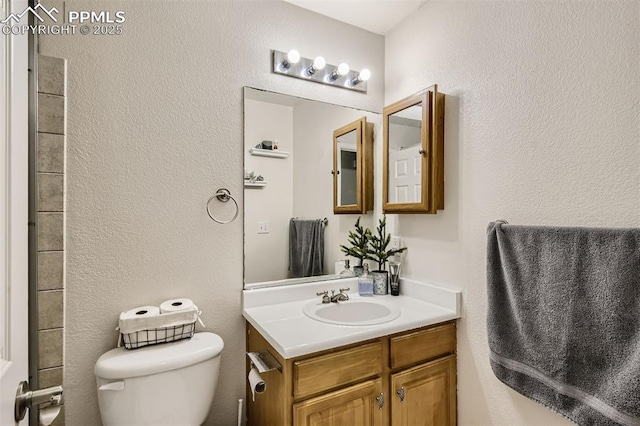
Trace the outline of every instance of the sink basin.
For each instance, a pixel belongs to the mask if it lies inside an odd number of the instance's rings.
[[[304,314],[315,320],[331,324],[359,326],[374,325],[389,322],[399,317],[401,311],[397,308],[377,301],[364,300],[359,298],[343,302],[324,304],[315,300],[306,304],[303,309]]]

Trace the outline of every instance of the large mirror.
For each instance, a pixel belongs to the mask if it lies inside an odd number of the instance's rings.
[[[438,93],[435,85],[384,108],[383,117],[383,212],[388,213],[435,213],[444,207],[444,94]]]
[[[341,262],[345,257],[338,245],[347,243],[347,237],[358,217],[362,226],[374,228],[373,214],[349,215],[335,215],[333,211],[333,131],[364,117],[372,126],[374,134],[381,130],[381,114],[250,88],[244,88],[244,221],[245,287],[252,287],[289,284],[337,277],[342,268]],[[290,228],[299,222],[303,224],[320,220],[323,239],[322,262],[319,274],[317,268],[312,276],[295,277],[290,268]],[[349,160],[345,154],[345,167]]]
[[[333,163],[334,201],[334,214],[365,213],[373,209],[373,124],[367,122],[366,117],[361,118],[338,129],[333,132],[333,150],[334,154]]]

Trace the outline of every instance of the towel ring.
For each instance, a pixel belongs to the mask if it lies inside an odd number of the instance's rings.
[[[206,205],[207,212],[211,219],[216,222],[220,224],[227,224],[233,221],[237,218],[239,211],[239,207],[237,202],[228,189],[220,188],[214,195],[209,198]],[[225,203],[229,201],[229,199],[232,200],[235,205],[235,213],[230,220],[223,221],[216,218],[212,215],[210,208],[210,203],[215,197],[220,201]]]

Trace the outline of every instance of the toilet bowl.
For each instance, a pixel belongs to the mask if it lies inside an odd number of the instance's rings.
[[[102,355],[96,363],[94,371],[96,378],[99,405],[103,426],[141,426],[145,425],[198,426],[204,422],[210,410],[219,373],[220,355],[224,345],[222,340],[217,334],[205,332],[195,334],[191,339],[150,346],[134,350],[116,348]]]

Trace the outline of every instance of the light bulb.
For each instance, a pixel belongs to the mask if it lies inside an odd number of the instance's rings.
[[[289,51],[287,55],[287,62],[291,63],[289,64],[294,64],[298,63],[300,59],[300,55],[298,51],[294,49],[293,49]]]
[[[329,82],[333,82],[339,78],[349,73],[349,65],[345,63],[341,63],[328,77]]]
[[[281,65],[283,69],[288,69],[290,68],[292,64],[294,64],[298,63],[300,59],[300,55],[298,51],[294,49],[293,49],[288,52],[288,53],[285,59],[282,63]]]
[[[314,59],[312,66],[316,71],[321,70],[325,67],[326,63],[325,59],[323,57],[319,56]]]
[[[369,70],[365,68],[358,74],[358,79],[361,81],[368,81],[370,78],[371,74]]]
[[[356,77],[351,80],[351,86],[355,86],[370,79],[371,74],[369,70],[367,69],[363,69]]]
[[[306,69],[306,73],[308,77],[314,74],[318,71],[323,69],[325,67],[326,63],[325,59],[323,57],[319,56],[314,59],[314,60],[312,64]]]

